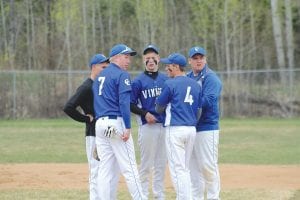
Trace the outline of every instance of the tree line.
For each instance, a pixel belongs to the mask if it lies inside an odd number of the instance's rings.
[[[170,53],[175,51],[187,54],[189,48],[196,45],[202,46],[208,50],[208,62],[214,69],[228,72],[237,70],[262,69],[291,69],[299,67],[300,51],[300,0],[200,0],[0,0],[0,70],[76,70],[87,69],[89,58],[94,54],[100,52],[108,55],[110,48],[117,43],[125,43],[139,52],[139,57],[144,46],[150,43],[158,45],[161,50],[161,56],[166,56]],[[132,70],[142,70],[141,59],[133,59]],[[287,81],[282,76],[280,80]],[[292,74],[289,79],[293,78]]]

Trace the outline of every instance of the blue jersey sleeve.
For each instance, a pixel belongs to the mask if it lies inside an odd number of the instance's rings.
[[[201,100],[202,104],[202,107],[207,108],[214,106],[218,100],[218,99],[220,95],[221,88],[221,84],[218,79],[217,79],[213,76],[207,76],[207,77],[203,84],[203,89],[202,93],[203,95]]]
[[[131,91],[132,87],[131,89],[131,82],[129,74],[126,72],[127,73],[123,73],[120,75],[119,86],[119,94],[123,93],[124,92]]]
[[[141,88],[140,90],[140,85],[138,81],[133,81],[132,84],[131,100],[130,102],[134,104],[137,104],[138,102],[140,92]]]
[[[202,99],[202,89],[199,85],[200,90],[198,98],[199,99],[198,108],[200,108],[201,109],[203,105],[201,104],[203,104]]]
[[[163,107],[168,106],[166,105],[170,102],[171,92],[171,91],[168,85],[166,84],[164,84],[161,94],[157,97],[156,101],[156,105],[157,103],[158,105]]]
[[[120,111],[124,121],[125,126],[127,129],[131,128],[130,102],[131,90],[131,83],[130,78],[128,73],[122,73],[120,77],[119,86],[119,105]]]
[[[119,107],[120,105],[120,111],[122,115],[124,121],[125,127],[125,128],[129,129],[131,128],[130,107],[130,91],[126,92],[124,92],[120,94]]]

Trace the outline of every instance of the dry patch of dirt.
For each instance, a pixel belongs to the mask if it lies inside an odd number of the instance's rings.
[[[88,168],[87,164],[51,164],[4,164],[0,165],[0,189],[26,188],[53,189],[86,189],[88,180]],[[286,166],[278,165],[246,165],[222,164],[220,166],[221,182],[221,189],[240,189],[244,188],[251,189],[283,189],[300,190],[300,165],[290,165]],[[169,173],[167,173],[165,183],[166,187],[172,187]],[[125,186],[124,179],[120,179],[120,187]]]

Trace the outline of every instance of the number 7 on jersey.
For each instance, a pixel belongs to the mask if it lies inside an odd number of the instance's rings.
[[[99,85],[99,91],[98,95],[102,95],[102,91],[104,82],[105,81],[105,77],[98,77]]]

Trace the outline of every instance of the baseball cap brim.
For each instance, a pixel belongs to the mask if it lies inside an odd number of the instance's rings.
[[[100,63],[109,62],[109,58],[107,58],[102,60],[101,59]]]
[[[152,51],[156,53],[157,54],[159,54],[159,49],[154,45],[148,45],[143,51],[143,55],[144,55],[149,51],[151,50]]]
[[[110,52],[109,57],[112,57],[119,54],[127,54],[131,56],[133,56],[137,54],[136,51],[133,50],[124,44],[118,44],[113,47],[112,48]]]
[[[130,56],[134,56],[138,53],[135,51],[127,51],[129,52],[121,53],[122,54],[129,54]]]
[[[167,58],[163,58],[159,61],[162,63],[167,64],[176,64],[180,66],[185,67],[187,63],[186,60],[185,56],[179,53],[174,53],[170,54]]]
[[[135,56],[137,53],[137,52],[130,49],[126,49],[120,52],[112,52],[110,53],[110,57],[112,57],[119,54],[123,54],[127,55],[127,54],[131,56]]]
[[[190,59],[191,58],[196,55],[200,55],[205,56],[205,53],[202,53],[196,52],[194,53],[189,55]]]
[[[164,64],[174,64],[167,58],[164,58],[160,59],[160,62]]]
[[[106,57],[102,54],[97,54],[95,55],[91,58],[89,66],[92,67],[92,65],[97,64],[106,63],[104,62],[109,62],[109,58]]]

